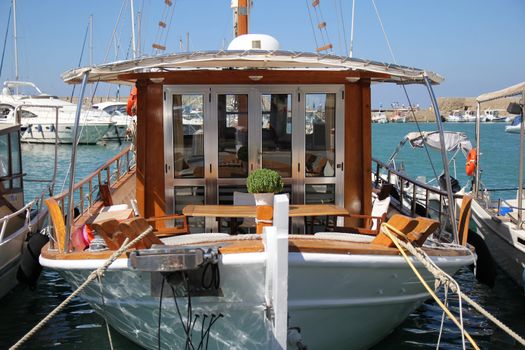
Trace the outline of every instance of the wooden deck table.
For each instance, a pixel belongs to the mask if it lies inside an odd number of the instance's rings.
[[[200,217],[233,218],[256,218],[256,206],[240,205],[188,205],[183,208],[182,213],[187,216]],[[289,217],[304,217],[305,219],[308,217],[331,216],[340,216],[349,214],[348,210],[342,207],[330,204],[291,204],[289,208]]]

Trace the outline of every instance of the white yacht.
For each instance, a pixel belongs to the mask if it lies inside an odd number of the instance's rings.
[[[386,115],[383,111],[379,111],[377,112],[373,112],[372,115],[372,122],[375,123],[381,124],[388,123],[388,120]]]
[[[71,144],[77,106],[73,103],[62,100],[55,96],[44,94],[33,82],[13,81],[5,81],[0,98],[0,123],[20,123],[22,132],[21,141],[31,143],[53,143],[57,140],[60,144]],[[106,112],[93,109],[82,109],[80,120],[80,144],[95,144],[103,137],[114,124]]]
[[[484,114],[480,116],[480,120],[484,122],[506,122],[507,117],[505,116],[500,116],[499,112],[498,110],[490,109],[485,109]]]
[[[476,122],[477,116],[477,115],[476,111],[472,110],[468,110],[463,114],[463,118],[465,122]]]
[[[465,119],[462,112],[459,110],[453,110],[448,116],[444,117],[445,121],[450,122],[464,122],[465,120]]]
[[[101,103],[93,104],[92,108],[105,112],[111,116],[110,120],[114,123],[114,124],[102,138],[102,141],[122,141],[128,139],[131,128],[132,128],[136,118],[128,115],[126,109],[127,103],[123,102],[111,101],[107,101]]]

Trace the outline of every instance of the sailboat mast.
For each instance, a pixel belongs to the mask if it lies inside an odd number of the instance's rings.
[[[135,28],[135,24],[134,5],[134,0],[130,0],[131,21],[132,43],[132,55],[134,60],[137,56],[136,47]]]
[[[234,36],[237,37],[241,35],[248,34],[249,24],[249,8],[251,0],[232,0],[231,5],[234,12]]]
[[[520,228],[523,220],[522,210],[523,198],[523,176],[524,154],[524,150],[525,128],[525,121],[523,120],[524,116],[523,107],[522,105],[521,111],[520,134],[520,155],[519,162],[518,195],[518,220],[517,227]],[[522,94],[522,100],[525,105],[525,89]]]
[[[354,35],[354,31],[355,13],[355,0],[353,0],[352,3],[352,11],[351,24],[350,43],[349,57],[352,58],[353,56],[353,51]]]
[[[15,74],[15,80],[18,81],[19,79],[19,70],[18,59],[17,38],[17,34],[16,13],[16,0],[12,0],[13,10],[13,36],[14,44]]]
[[[89,20],[89,63],[91,67],[93,64],[93,15],[90,15]]]

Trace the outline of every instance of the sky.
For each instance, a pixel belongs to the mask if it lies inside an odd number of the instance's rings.
[[[391,54],[372,0],[355,0],[354,43],[354,57],[398,64],[426,69],[444,75],[445,81],[434,89],[437,97],[468,97],[503,88],[525,80],[525,0],[395,0],[374,0],[391,47]],[[17,28],[20,80],[33,81],[46,93],[62,96],[71,95],[72,87],[62,82],[59,74],[78,66],[89,17],[93,18],[92,50],[88,39],[81,62],[82,66],[90,65],[90,54],[94,63],[98,64],[130,57],[130,0],[45,0],[17,0]],[[352,12],[352,0],[321,0],[318,18],[310,5],[311,0],[254,0],[250,20],[250,32],[273,35],[279,41],[282,49],[312,52],[324,42],[331,42],[334,47],[333,54],[348,55]],[[140,13],[140,47],[143,55],[152,55],[152,43],[165,44],[167,53],[186,51],[186,33],[189,33],[189,51],[223,49],[232,39],[232,13],[229,0],[172,0],[174,4],[169,31],[157,38],[158,22],[164,18],[170,23],[170,16],[162,14],[167,10],[163,0],[134,0],[135,11]],[[373,85],[372,105],[388,107],[394,102],[408,104],[403,91],[399,86]],[[15,73],[12,20],[11,19],[0,81],[14,79]],[[0,0],[0,49],[3,49],[11,0]],[[425,87],[408,87],[409,96],[413,104],[430,105]],[[320,31],[311,29],[320,21],[326,21],[328,39],[322,40]],[[108,87],[97,89],[96,94],[103,95],[112,93]],[[117,45],[111,41],[114,32],[119,39]]]

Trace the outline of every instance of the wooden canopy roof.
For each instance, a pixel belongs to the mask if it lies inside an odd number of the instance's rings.
[[[130,84],[135,82],[138,74],[149,73],[153,76],[157,75],[161,76],[167,72],[179,72],[200,70],[204,71],[231,70],[312,71],[337,72],[347,72],[349,81],[355,80],[362,77],[371,78],[372,82],[415,83],[423,83],[425,75],[434,84],[439,84],[444,80],[440,75],[420,69],[368,60],[331,55],[288,51],[269,51],[259,50],[237,51],[222,51],[201,51],[189,53],[181,53],[141,58],[133,60],[120,61],[96,66],[73,69],[62,74],[62,79],[68,83],[80,83],[85,72],[89,72],[89,82],[98,82],[96,81]]]

